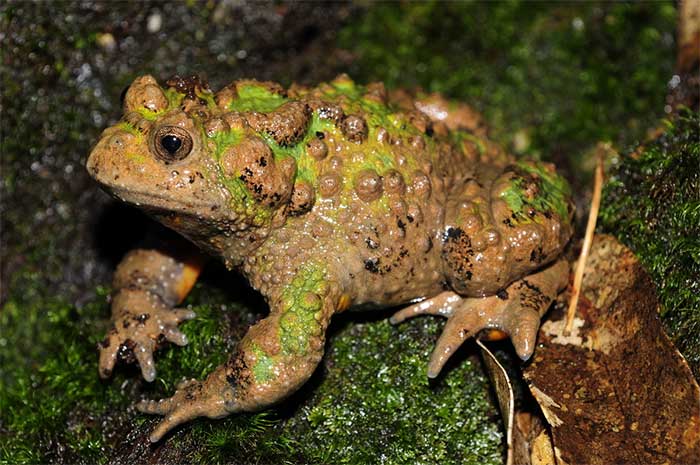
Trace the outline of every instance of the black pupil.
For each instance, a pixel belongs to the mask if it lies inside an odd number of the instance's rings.
[[[166,135],[161,139],[161,143],[162,147],[166,149],[172,156],[179,150],[182,145],[181,139],[176,136],[172,135]]]

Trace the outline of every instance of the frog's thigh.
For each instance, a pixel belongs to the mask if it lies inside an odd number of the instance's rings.
[[[519,279],[532,273],[557,259],[561,254],[572,233],[571,219],[573,208],[566,190],[557,187],[556,182],[563,182],[549,166],[537,165],[533,168],[523,163],[528,168],[541,174],[532,174],[517,166],[507,169],[491,181],[482,178],[481,184],[473,179],[466,183],[460,199],[448,213],[446,234],[442,250],[443,271],[453,290],[461,295],[474,297],[494,294]]]

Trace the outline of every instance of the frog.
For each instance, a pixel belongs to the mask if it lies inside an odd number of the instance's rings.
[[[563,253],[572,235],[574,209],[569,186],[552,164],[514,157],[490,139],[482,118],[470,106],[425,92],[388,91],[382,83],[358,84],[345,74],[315,87],[239,78],[215,92],[198,76],[170,78],[162,86],[152,75],[137,77],[123,95],[123,118],[103,132],[86,161],[87,172],[113,197],[137,207],[186,239],[191,248],[141,248],[128,253],[115,269],[111,307],[113,326],[99,345],[99,376],[109,378],[118,360],[136,360],[146,382],[156,379],[154,351],[165,344],[185,345],[188,341],[178,324],[197,316],[190,309],[179,307],[197,280],[209,255],[245,278],[270,307],[267,316],[251,326],[224,363],[202,380],[181,381],[171,398],[139,401],[138,411],[164,416],[149,436],[156,443],[177,426],[198,417],[221,418],[237,413],[258,411],[277,404],[304,385],[322,360],[328,326],[333,316],[350,309],[369,311],[398,309],[389,320],[395,325],[422,314],[447,318],[427,365],[427,377],[436,378],[449,358],[470,337],[509,337],[517,355],[525,361],[533,355],[540,319],[568,283],[569,267]]]

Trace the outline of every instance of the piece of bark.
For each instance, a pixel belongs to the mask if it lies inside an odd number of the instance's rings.
[[[663,331],[657,312],[659,305],[652,282],[630,250],[610,236],[598,235],[594,241],[584,274],[582,297],[578,306],[575,328],[571,335],[564,336],[564,315],[555,315],[543,324],[533,362],[524,371],[524,375],[551,428],[557,464],[700,464],[700,390],[687,364]]]

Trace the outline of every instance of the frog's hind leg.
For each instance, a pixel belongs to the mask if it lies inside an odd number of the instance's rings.
[[[515,282],[497,295],[479,298],[464,298],[453,292],[445,292],[435,297],[408,307],[396,313],[390,320],[392,324],[397,324],[409,318],[425,314],[445,316],[448,320],[434,348],[428,367],[428,377],[435,378],[449,358],[467,338],[475,335],[483,329],[499,329],[508,333],[519,357],[524,360],[529,359],[533,352],[540,320],[559,291],[566,285],[568,278],[568,264],[561,260],[547,268]]]

